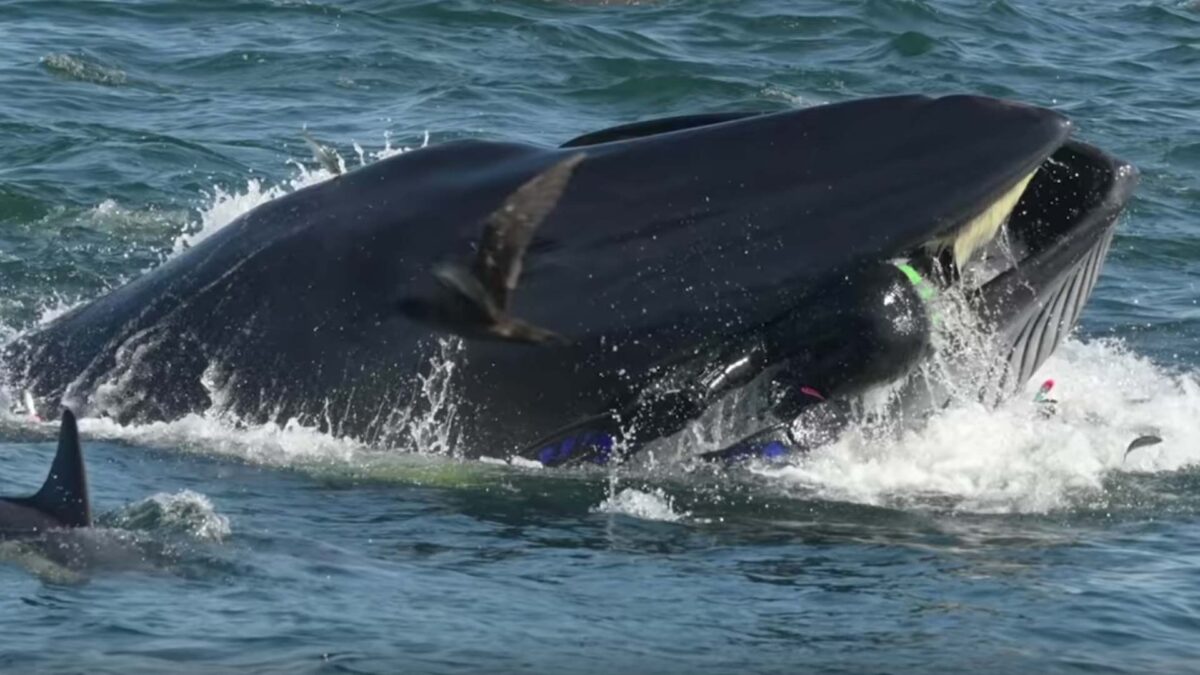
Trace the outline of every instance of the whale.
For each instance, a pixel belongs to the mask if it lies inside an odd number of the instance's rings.
[[[522,457],[548,466],[611,462],[681,430],[716,403],[751,386],[767,391],[753,416],[770,441],[734,444],[715,459],[802,450],[816,442],[773,433],[785,422],[835,430],[844,425],[855,400],[874,387],[909,380],[939,353],[937,297],[959,296],[1000,355],[978,394],[995,403],[1018,391],[1076,324],[1101,272],[1118,218],[1138,182],[1135,168],[1074,136],[1070,120],[1047,108],[981,96],[898,95],[782,111],[699,114],[640,121],[591,132],[554,146],[492,140],[455,140],[381,160],[262,204],[149,272],[9,342],[3,353],[6,387],[39,407],[62,406],[128,423],[169,420],[200,411],[228,415],[246,423],[295,420],[376,446],[409,447],[418,420],[453,429],[460,454]],[[930,411],[944,403],[925,395]]]

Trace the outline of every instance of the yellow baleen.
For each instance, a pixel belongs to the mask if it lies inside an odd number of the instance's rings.
[[[965,225],[954,232],[939,238],[927,244],[927,248],[936,256],[946,249],[952,247],[956,266],[962,267],[970,258],[973,253],[992,239],[1012,212],[1031,179],[1037,173],[1035,169],[1006,192],[991,205]]]

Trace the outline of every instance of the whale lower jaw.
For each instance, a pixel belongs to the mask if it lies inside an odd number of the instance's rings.
[[[1037,310],[1030,313],[1013,338],[1006,362],[1007,366],[1001,388],[1016,388],[1027,382],[1074,328],[1097,282],[1111,243],[1114,228],[1110,226],[1101,233],[1072,266],[1066,269],[1051,286],[1044,289],[1040,297]]]
[[[1004,371],[997,380],[996,397],[1001,397],[1023,385],[1041,366],[1076,325],[1096,285],[1111,244],[1118,217],[1137,182],[1137,172],[1132,167],[1091,146],[1071,141],[1042,166],[1040,175],[1028,185],[1019,206],[1010,216],[1006,233],[1017,241],[1013,248],[1021,260],[980,287],[981,311],[997,333],[1002,350]]]

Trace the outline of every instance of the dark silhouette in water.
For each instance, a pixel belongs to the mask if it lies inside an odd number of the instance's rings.
[[[92,521],[86,474],[75,418],[71,410],[63,410],[57,452],[43,486],[32,497],[18,498],[8,497],[0,498],[0,536],[7,537],[38,534],[50,529],[91,527]]]
[[[264,204],[162,266],[8,346],[10,385],[32,393],[40,406],[62,402],[126,422],[165,419],[215,407],[254,421],[295,418],[372,443],[394,443],[426,399],[420,379],[445,330],[467,338],[452,381],[464,443],[474,454],[522,455],[550,464],[601,460],[676,431],[720,397],[764,378],[773,392],[762,413],[763,429],[817,407],[843,408],[869,386],[906,379],[932,352],[929,293],[958,285],[1008,360],[984,388],[993,399],[1020,386],[1074,326],[1101,269],[1116,218],[1136,182],[1132,168],[1091,146],[1069,139],[1070,123],[1053,111],[981,97],[896,96],[769,114],[698,115],[630,124],[588,134],[556,148],[502,142],[460,141],[406,153]]]

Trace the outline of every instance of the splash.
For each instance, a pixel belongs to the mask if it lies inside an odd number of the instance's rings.
[[[678,522],[687,518],[692,514],[686,511],[677,511],[671,498],[661,489],[646,491],[630,488],[626,488],[604,500],[592,509],[592,513],[599,513],[615,515],[624,515],[645,520],[668,522]]]
[[[335,463],[343,464],[357,462],[368,450],[366,446],[354,440],[335,437],[322,432],[314,426],[306,426],[295,420],[289,420],[281,424],[273,422],[257,425],[245,425],[232,416],[190,414],[172,422],[122,425],[109,418],[87,418],[79,421],[81,433],[86,437],[114,439],[148,447],[168,447],[197,454],[222,456],[261,465],[292,468]]]
[[[291,180],[287,184],[267,187],[257,178],[250,178],[242,190],[227,191],[219,186],[214,187],[213,192],[207,195],[211,204],[201,212],[198,226],[178,236],[172,244],[172,255],[176,255],[201,242],[240,216],[256,207],[279,197],[291,191],[320,182],[321,179],[313,177],[313,173],[303,173],[299,176]]]
[[[111,527],[137,531],[167,532],[184,534],[198,540],[218,542],[229,536],[232,532],[229,519],[218,513],[211,502],[205,495],[189,490],[183,490],[176,493],[159,493],[129,505],[119,511],[104,518],[104,524]]]
[[[830,442],[822,440],[809,454],[784,463],[752,463],[749,474],[756,479],[765,478],[769,489],[802,499],[827,499],[900,508],[928,508],[987,513],[1040,513],[1110,504],[1111,480],[1131,472],[1158,473],[1179,471],[1200,463],[1200,373],[1168,371],[1113,340],[1082,341],[1070,337],[1017,394],[996,406],[980,403],[1005,399],[998,376],[1008,362],[1005,351],[980,324],[982,320],[960,294],[944,293],[936,302],[937,328],[931,336],[937,353],[919,368],[916,378],[867,391],[858,407],[860,420]],[[635,460],[638,470],[648,475],[677,474],[691,456],[726,447],[755,429],[756,411],[763,410],[765,392],[751,386],[727,396],[676,436],[659,443]],[[1048,379],[1056,380],[1054,413],[1036,400],[1038,388]],[[1133,439],[1149,434],[1165,441],[1125,453]],[[939,412],[925,420],[930,401]]]
[[[338,434],[339,424],[327,409],[323,428],[316,421],[304,421],[295,417],[261,423],[250,423],[228,409],[223,402],[224,387],[233,386],[231,379],[222,379],[213,365],[202,376],[214,404],[202,413],[193,413],[173,421],[123,425],[108,416],[80,419],[80,429],[86,436],[115,439],[150,447],[171,447],[198,454],[224,456],[262,465],[327,471],[331,465],[364,465],[378,460],[381,454],[407,453],[454,458],[460,451],[456,421],[460,408],[453,377],[462,359],[462,341],[456,338],[440,339],[407,400],[400,398],[394,409],[380,408],[380,433],[368,440]],[[126,401],[137,401],[137,384],[130,384],[125,380],[136,380],[132,369],[103,384],[96,392],[96,410],[119,412]]]
[[[1172,374],[1112,341],[1081,342],[1070,339],[1041,369],[1022,394],[996,409],[960,401],[933,418],[924,427],[884,442],[864,427],[851,429],[831,445],[816,450],[804,460],[783,467],[759,466],[753,470],[785,491],[861,503],[898,506],[947,505],[962,511],[999,513],[1056,511],[1101,502],[1104,480],[1111,472],[1171,472],[1200,463],[1200,382],[1195,373]],[[1056,380],[1059,401],[1056,414],[1045,417],[1033,400],[1037,386],[1050,375]],[[1136,436],[1156,432],[1165,442],[1124,455],[1127,446]]]
[[[310,167],[296,160],[289,160],[288,164],[296,168],[296,175],[280,184],[268,185],[258,178],[250,178],[241,189],[228,190],[217,185],[206,195],[209,204],[200,211],[199,220],[175,238],[169,257],[177,255],[206,239],[252,209],[287,194],[332,179],[335,174],[320,166]],[[390,135],[385,132],[383,148],[368,152],[356,142],[352,144],[359,167],[419,148],[427,147],[431,136],[426,132],[420,145],[413,147],[395,146]],[[345,159],[335,149],[331,150],[340,166],[346,167]]]
[[[416,395],[413,400],[390,415],[387,426],[387,437],[401,441],[403,449],[412,452],[450,456],[457,453],[459,439],[455,424],[460,408],[460,402],[455,395],[454,374],[465,357],[464,345],[460,337],[439,338],[437,349],[429,360],[427,373],[418,374]]]

